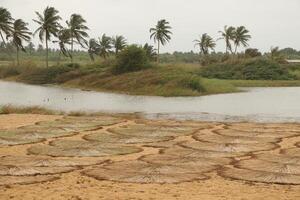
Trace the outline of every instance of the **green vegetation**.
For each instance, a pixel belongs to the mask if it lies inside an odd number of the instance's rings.
[[[87,22],[80,14],[72,14],[66,22],[65,27],[60,23],[62,19],[55,7],[47,7],[42,13],[36,12],[37,17],[35,21],[39,26],[33,35],[37,34],[41,42],[46,44],[45,50],[41,44],[36,48],[30,40],[31,34],[25,22],[20,19],[15,21],[7,9],[0,7],[0,34],[2,41],[0,45],[0,60],[5,62],[0,62],[0,79],[19,81],[32,84],[58,84],[66,86],[103,91],[110,91],[142,95],[177,96],[195,96],[219,93],[234,92],[238,91],[237,87],[244,86],[299,86],[300,74],[300,65],[287,65],[285,58],[300,58],[300,52],[290,48],[281,50],[277,47],[271,49],[269,53],[262,54],[257,48],[249,48],[242,52],[238,51],[240,47],[247,48],[251,36],[248,29],[243,26],[226,26],[218,33],[222,36],[217,40],[206,33],[201,35],[200,39],[194,41],[196,46],[200,48],[200,53],[188,52],[177,52],[160,54],[160,48],[170,42],[172,33],[170,23],[164,19],[158,21],[155,27],[150,29],[150,37],[157,45],[157,49],[147,43],[143,45],[129,44],[124,36],[118,35],[111,37],[104,34],[97,39],[89,38]],[[225,52],[215,52],[216,41],[224,39],[226,48]],[[58,45],[58,49],[49,49],[49,41]],[[17,64],[12,56],[15,52],[17,56]],[[73,48],[76,44],[80,46],[80,51]],[[27,47],[22,42],[28,42]],[[46,54],[46,62],[43,61]]]
[[[288,69],[277,63],[273,61],[266,59],[251,59],[249,60],[244,60],[241,62],[231,63],[233,62],[218,64],[211,66],[204,67],[201,72],[202,76],[209,78],[226,79],[249,80],[290,80],[296,78],[291,74],[289,73]]]
[[[45,115],[62,114],[60,113],[56,113],[53,111],[48,110],[40,107],[35,106],[31,107],[16,107],[8,105],[4,106],[1,106],[0,109],[0,114],[38,114]]]
[[[114,69],[116,73],[123,73],[127,72],[138,71],[144,69],[149,66],[148,59],[147,55],[144,49],[135,45],[132,45],[127,47],[117,55],[117,63]]]

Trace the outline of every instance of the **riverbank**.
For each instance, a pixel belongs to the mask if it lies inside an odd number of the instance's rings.
[[[37,85],[52,84],[72,88],[77,88],[87,90],[135,95],[156,96],[172,97],[185,96],[202,96],[214,94],[230,93],[239,92],[239,87],[291,87],[300,86],[300,80],[224,80],[203,78],[201,75],[201,67],[195,64],[177,64],[159,65],[140,71],[121,74],[116,74],[111,71],[111,63],[104,63],[88,65],[88,64],[82,66],[66,64],[59,66],[54,66],[47,68],[39,68],[33,63],[25,63],[23,67],[9,66],[0,66],[0,79]]]
[[[3,199],[101,199],[105,200],[116,199],[172,199],[191,200],[195,199],[220,200],[261,199],[269,200],[298,199],[300,186],[294,184],[300,184],[297,167],[296,158],[300,156],[297,145],[300,141],[300,137],[294,134],[294,131],[299,129],[299,124],[278,124],[226,123],[178,122],[171,120],[150,120],[131,118],[120,116],[105,116],[89,118],[66,118],[66,116],[56,115],[9,114],[11,115],[0,115],[0,125],[2,129],[6,129],[13,133],[15,129],[34,128],[36,123],[41,124],[35,128],[40,131],[39,136],[48,139],[31,143],[6,146],[3,142],[6,139],[0,141],[0,156],[5,156],[2,163],[0,159],[1,170],[0,195]],[[70,127],[70,120],[74,122],[72,128],[77,129],[83,129],[82,122],[88,120],[84,130],[78,131],[74,134],[63,133],[58,139],[53,130],[56,125],[54,119],[60,127],[65,123]],[[118,155],[117,149],[106,151],[103,142],[108,142],[113,139],[114,145],[120,146],[120,141],[134,151]],[[160,134],[165,137],[134,137],[135,127],[140,127],[146,132],[153,128],[151,136],[158,131],[155,127],[159,127]],[[235,148],[227,152],[218,145],[230,139],[229,134],[240,139],[236,141]],[[274,173],[289,157],[294,157],[286,165],[296,167],[292,175],[287,172]],[[102,138],[101,143],[103,149],[91,149],[81,146],[81,142],[94,143],[88,147],[96,148],[98,142],[93,141],[99,137]],[[132,134],[129,138],[109,138],[115,134],[124,134],[122,130]],[[51,125],[52,131],[43,136],[41,128],[46,128],[47,124]],[[62,146],[63,152],[55,148],[61,140],[67,146]],[[265,138],[263,132],[258,135],[253,133],[253,129],[263,131],[270,136]],[[202,147],[207,151],[213,147],[213,154],[203,154]],[[95,129],[95,119],[102,123],[101,128]],[[9,165],[15,169],[7,171],[3,165]],[[70,141],[77,141],[75,152]],[[168,128],[176,128],[176,132],[167,132]],[[244,130],[239,132],[246,135],[240,137],[235,130]],[[14,140],[14,142],[27,142],[23,140]],[[77,157],[69,157],[73,153],[76,153]],[[56,157],[49,157],[55,152]],[[43,151],[35,151],[42,147]],[[168,135],[174,138],[164,138]],[[143,169],[138,168],[143,163]],[[252,175],[253,172],[261,174]],[[29,140],[30,136],[23,139]],[[91,155],[96,153],[101,156]],[[41,162],[44,167],[39,167]],[[179,172],[184,172],[184,177]],[[279,184],[281,180],[285,184]],[[104,156],[102,152],[107,152]],[[190,156],[185,156],[187,152]],[[236,162],[231,162],[232,158]],[[168,170],[164,170],[164,165]],[[148,174],[143,174],[143,170]],[[241,169],[243,173],[238,173]],[[164,131],[160,128],[164,127]]]

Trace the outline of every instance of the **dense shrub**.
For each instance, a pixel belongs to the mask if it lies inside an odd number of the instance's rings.
[[[148,59],[146,53],[143,48],[139,47],[136,45],[130,45],[120,52],[117,56],[117,62],[114,68],[114,72],[119,73],[123,73],[137,71],[147,68],[148,64]]]
[[[244,62],[234,63],[226,63],[205,67],[202,70],[201,74],[205,77],[209,78],[228,79],[253,80],[283,80],[294,79],[294,76],[290,75],[287,69],[279,64],[270,60],[266,59],[252,59]]]
[[[77,68],[81,66],[75,65],[71,65],[67,64],[69,65],[53,66],[46,68],[42,68],[36,67],[28,68],[17,78],[21,81],[32,84],[47,84],[56,83],[57,79],[57,77],[62,76],[64,74],[77,69]]]
[[[200,92],[205,92],[205,90],[201,83],[201,79],[200,77],[195,75],[190,75],[192,76],[188,76],[183,78],[179,81],[180,85],[181,86]]]
[[[7,66],[3,67],[0,67],[0,78],[5,78],[13,76],[16,76],[20,74],[20,69],[18,67],[14,66]]]

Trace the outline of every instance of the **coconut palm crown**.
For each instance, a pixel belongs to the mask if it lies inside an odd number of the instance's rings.
[[[200,54],[206,55],[209,54],[209,49],[214,50],[214,49],[216,45],[216,44],[212,37],[210,36],[206,33],[204,33],[204,35],[203,33],[201,37],[200,35],[200,39],[196,40],[194,40],[195,44],[195,46],[199,46],[200,50]]]
[[[37,23],[39,25],[38,29],[34,32],[34,35],[39,34],[39,38],[41,42],[45,41],[46,45],[46,65],[48,68],[48,41],[51,41],[51,37],[53,36],[57,37],[58,33],[61,28],[61,26],[58,22],[62,19],[61,18],[58,14],[59,12],[53,7],[47,7],[42,14],[38,12],[36,12],[36,14],[38,18],[37,20],[33,19],[33,21]]]
[[[5,46],[6,44],[5,40],[4,37],[3,33],[4,34],[7,36],[10,33],[12,29],[13,19],[10,12],[5,8],[1,7],[0,8],[0,34],[2,41],[4,44]]]
[[[85,25],[86,23],[86,21],[81,15],[77,14],[72,14],[69,21],[66,21],[67,25],[68,25],[68,29],[70,33],[71,41],[71,54],[73,53],[74,43],[74,42],[78,42],[82,47],[86,47],[88,44],[87,39],[89,36],[87,32],[86,31],[90,29]],[[72,63],[73,61],[73,55],[72,58]]]
[[[19,66],[19,51],[20,49],[25,52],[25,49],[23,45],[23,41],[29,42],[31,38],[31,34],[32,34],[29,30],[27,26],[29,25],[22,20],[23,19],[17,19],[13,24],[13,28],[11,32],[9,33],[8,37],[11,37],[12,39],[13,44],[16,46],[17,52],[17,61]]]
[[[171,39],[172,32],[170,31],[171,27],[170,25],[169,27],[169,22],[164,19],[159,21],[158,22],[156,26],[156,27],[150,29],[150,34],[151,32],[150,39],[152,39],[153,38],[155,43],[156,41],[158,46],[157,51],[157,62],[159,62],[160,44],[164,46],[167,42],[168,43]]]

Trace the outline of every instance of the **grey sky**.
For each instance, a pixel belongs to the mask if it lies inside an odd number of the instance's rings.
[[[91,37],[97,37],[104,33],[111,35],[121,34],[127,37],[130,43],[142,44],[146,42],[151,42],[149,39],[149,28],[155,25],[158,20],[164,18],[170,21],[174,34],[171,43],[164,47],[162,51],[186,51],[195,50],[193,40],[203,33],[207,33],[215,38],[219,37],[218,31],[222,29],[224,25],[245,25],[251,32],[253,38],[250,43],[251,47],[255,47],[267,52],[271,46],[290,47],[300,49],[300,0],[0,0],[0,5],[9,9],[15,18],[21,18],[30,23],[30,28],[34,30],[36,26],[32,20],[35,16],[34,11],[41,11],[48,5],[56,7],[65,21],[72,13],[80,13],[88,21],[88,25],[91,29],[89,33]],[[218,41],[218,45],[217,50],[224,50],[224,41]]]

